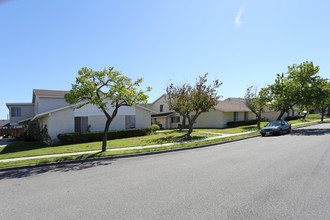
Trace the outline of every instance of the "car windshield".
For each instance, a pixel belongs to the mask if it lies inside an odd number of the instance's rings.
[[[272,127],[275,126],[273,127],[280,126],[281,126],[281,121],[272,121],[274,122],[270,122],[265,126],[268,127]]]

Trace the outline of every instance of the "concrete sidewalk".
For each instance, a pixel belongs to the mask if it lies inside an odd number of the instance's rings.
[[[134,150],[151,148],[169,146],[179,144],[189,143],[194,142],[224,138],[229,137],[242,135],[252,133],[257,131],[259,130],[255,130],[253,131],[243,132],[232,134],[225,134],[219,133],[218,132],[219,136],[217,136],[206,138],[195,140],[179,142],[152,145],[140,146],[121,148],[117,148],[109,149],[106,151],[113,151],[130,150]],[[34,159],[39,159],[57,157],[66,156],[70,156],[86,154],[102,152],[98,150],[93,150],[95,151],[86,151],[80,152],[66,153],[58,154],[44,155],[27,157],[13,158],[5,159],[1,159],[0,162],[8,162],[25,160]],[[299,126],[300,125],[309,124],[317,121],[311,121],[313,122],[309,122],[299,123]],[[292,126],[298,125],[298,124],[292,124]],[[205,132],[200,132],[200,133],[204,133]]]

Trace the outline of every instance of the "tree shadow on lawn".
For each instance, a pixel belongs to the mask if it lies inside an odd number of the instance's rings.
[[[10,143],[5,147],[4,147],[0,153],[0,155],[3,154],[11,153],[20,152],[37,149],[45,148],[50,146],[44,143],[40,142],[34,142],[36,141],[31,142],[15,141]]]
[[[195,140],[200,139],[207,138],[207,136],[201,136],[195,135],[191,137],[189,137],[185,135],[181,136],[177,136],[163,137],[155,139],[151,141],[150,140],[150,144],[162,144],[167,143],[180,142],[184,141]]]
[[[61,164],[48,165],[44,164],[40,164],[36,167],[25,168],[0,172],[0,180],[5,179],[12,179],[23,178],[27,177],[46,173],[63,172],[78,171],[87,169],[92,168],[98,166],[103,166],[110,165],[114,159],[104,158],[96,158],[94,157],[102,153],[98,153],[92,154],[87,157],[83,155],[77,157],[75,161],[71,161],[65,162]],[[59,158],[56,162],[64,161],[64,159]]]

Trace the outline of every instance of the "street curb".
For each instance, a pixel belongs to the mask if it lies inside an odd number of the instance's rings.
[[[75,164],[73,163],[82,164],[88,162],[98,161],[103,160],[108,160],[134,157],[151,155],[167,153],[172,152],[188,150],[214,146],[215,145],[220,145],[229,143],[239,141],[245,140],[257,137],[261,137],[259,133],[258,135],[249,136],[247,137],[241,138],[225,141],[212,143],[201,145],[193,146],[163,150],[147,152],[137,153],[119,155],[109,156],[90,158],[79,160],[71,160],[60,162],[51,162],[39,164],[31,165],[18,166],[12,167],[0,168],[0,172],[16,170],[23,169],[51,166],[70,164]],[[316,124],[307,124],[309,125],[305,125],[294,128],[291,129],[295,130],[297,128],[299,128],[311,126]],[[325,123],[330,123],[330,122],[322,122]]]
[[[182,151],[187,150],[200,148],[209,147],[216,145],[219,145],[234,142],[248,139],[258,137],[260,137],[259,133],[258,135],[255,135],[237,139],[226,141],[212,143],[208,144],[193,146],[163,150],[146,152],[138,153],[127,154],[119,155],[109,156],[90,158],[79,160],[71,160],[60,162],[51,162],[39,164],[31,165],[27,165],[11,167],[0,168],[0,172],[15,170],[21,169],[34,168],[49,166],[59,165],[70,164],[78,163],[81,164],[87,162],[89,162],[101,160],[110,160],[115,159],[126,158],[142,156],[152,155],[166,153],[178,151]]]

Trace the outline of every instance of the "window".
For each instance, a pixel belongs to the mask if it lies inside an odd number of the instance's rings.
[[[248,120],[248,112],[244,112],[244,119],[245,121]]]
[[[125,118],[125,129],[135,128],[135,115],[126,115]]]
[[[180,121],[180,116],[175,116],[177,117],[172,117],[171,119],[171,123],[179,123]]]
[[[75,132],[87,132],[88,130],[88,117],[75,117]]]
[[[160,112],[163,112],[163,105],[160,105]]]
[[[238,112],[234,112],[234,116],[233,114],[234,118],[234,121],[238,121]]]
[[[21,117],[21,107],[11,107],[11,117]]]

